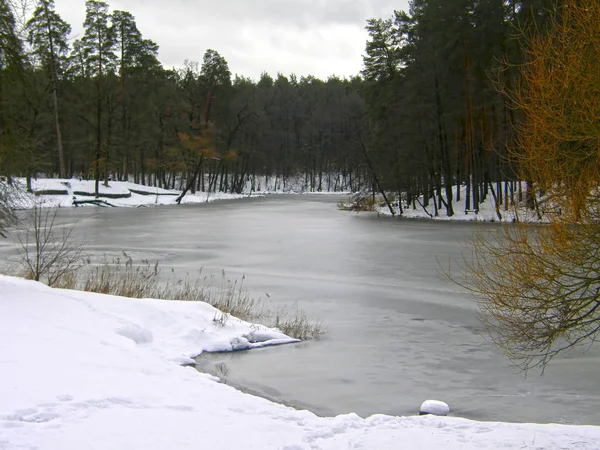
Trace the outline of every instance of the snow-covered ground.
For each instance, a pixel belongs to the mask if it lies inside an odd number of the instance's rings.
[[[476,212],[472,210],[465,211],[466,186],[462,185],[460,189],[461,197],[460,201],[453,200],[452,204],[454,215],[448,218],[446,207],[442,204],[438,211],[438,216],[435,215],[434,199],[431,198],[427,207],[424,207],[423,198],[419,198],[420,202],[415,202],[415,208],[411,207],[407,207],[403,204],[402,218],[462,221],[508,222],[545,222],[544,218],[539,218],[536,212],[523,207],[513,208],[511,205],[506,211],[503,204],[497,209],[492,193],[489,194],[484,202],[479,205],[479,210]],[[388,207],[379,196],[376,210],[379,214],[388,215],[392,215]],[[395,212],[398,216],[398,206],[396,201],[392,206]],[[454,197],[456,192],[456,186],[454,186],[453,191]],[[523,194],[525,191],[524,182],[523,184]],[[543,214],[543,208],[539,211]],[[515,198],[519,196],[515,193]]]
[[[94,201],[95,184],[93,180],[65,179],[52,179],[44,178],[32,179],[31,188],[32,194],[25,193],[25,179],[18,178],[13,181],[18,189],[11,189],[15,193],[14,200],[18,208],[30,208],[37,202],[42,202],[44,206],[73,207],[76,202]],[[131,207],[166,205],[174,205],[181,191],[175,190],[169,190],[137,184],[131,182],[112,181],[106,186],[100,182],[99,193],[100,206]],[[266,190],[250,191],[250,184],[242,194],[236,194],[224,192],[188,192],[181,201],[182,204],[193,204],[209,202],[220,200],[228,200],[261,196],[269,194],[291,194],[310,193],[298,188],[297,184],[288,185],[285,190],[278,188],[277,183],[265,184]],[[343,192],[328,192],[315,192],[312,194],[339,194]],[[79,203],[79,206],[97,206],[89,203]]]
[[[432,198],[427,207],[423,207],[423,199],[415,203],[415,208],[403,206],[402,218],[465,221],[511,222],[544,222],[545,218],[540,219],[535,212],[522,207],[505,210],[502,206],[497,210],[491,193],[480,206],[478,211],[465,211],[464,199],[466,194],[466,187],[461,186],[461,201],[453,201],[454,216],[447,216],[445,207],[440,208],[436,217]],[[94,180],[37,178],[32,180],[32,194],[25,193],[25,178],[16,178],[15,185],[19,187],[18,194],[13,197],[18,208],[29,208],[40,201],[46,206],[75,207],[75,202],[94,201]],[[170,190],[137,184],[130,182],[111,181],[107,187],[100,183],[99,194],[100,206],[133,207],[167,205],[176,205],[175,200],[182,191]],[[348,191],[334,191],[310,192],[303,187],[304,177],[298,176],[286,184],[284,189],[283,183],[274,177],[255,183],[257,190],[252,190],[249,182],[241,195],[224,192],[188,192],[181,201],[182,204],[194,204],[222,200],[228,200],[276,194],[345,194],[350,197],[352,193]],[[379,214],[392,215],[380,195],[375,209]],[[396,214],[400,216],[397,202],[393,202],[392,206]],[[79,206],[95,206],[93,205],[80,203]],[[452,192],[456,192],[455,186]]]
[[[55,290],[35,282],[0,276],[0,450],[76,450],[233,449],[445,449],[600,449],[600,427],[476,422],[460,418],[427,416],[397,417],[378,415],[364,419],[352,414],[322,419],[307,411],[299,411],[239,392],[208,375],[181,365],[203,351],[223,351],[290,342],[282,333],[232,318],[226,321],[218,320],[220,313],[205,303],[131,299],[65,290]]]
[[[69,207],[75,206],[74,199],[78,202],[94,200],[94,180],[62,179],[48,179],[41,178],[32,180],[32,190],[34,194],[24,193],[25,179],[16,179],[15,183],[20,189],[18,194],[14,196],[17,206],[23,208],[32,207],[36,201],[42,201],[44,205],[52,206]],[[100,183],[99,188],[99,199],[104,206],[127,207],[153,206],[160,205],[174,205],[177,197],[182,191],[169,190],[141,185],[130,182],[111,181],[107,187]],[[182,200],[181,204],[202,203],[218,200],[227,200],[248,197],[250,194],[242,194],[197,192],[187,194]],[[252,196],[260,196],[262,193],[253,193]],[[80,206],[89,206],[89,204],[80,204]]]

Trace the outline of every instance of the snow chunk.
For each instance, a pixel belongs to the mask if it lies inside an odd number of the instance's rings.
[[[236,337],[231,340],[231,347],[232,351],[236,351],[245,350],[250,348],[250,342],[244,337]]]
[[[280,340],[282,339],[289,340],[289,337],[283,333],[275,330],[257,330],[251,332],[244,336],[250,343],[264,343],[273,340]]]
[[[236,334],[228,339],[221,337],[214,336],[208,341],[203,343],[203,351],[211,353],[220,353],[225,352],[240,351],[271,346],[300,342],[300,340],[292,338],[278,331],[269,329],[258,332],[252,332],[240,335]]]
[[[445,416],[449,414],[450,410],[449,406],[445,403],[440,401],[432,400],[427,400],[423,402],[420,408],[420,414],[423,415],[429,414],[439,416]]]

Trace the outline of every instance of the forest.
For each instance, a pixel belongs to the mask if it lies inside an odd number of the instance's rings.
[[[533,196],[528,188],[522,193],[514,161],[506,157],[521,112],[503,92],[518,84],[518,66],[526,57],[521,42],[528,34],[543,31],[560,2],[549,0],[411,0],[408,11],[390,11],[390,17],[369,19],[365,24],[368,32],[362,72],[348,79],[278,74],[275,78],[265,73],[257,80],[231,74],[226,58],[213,48],[192,56],[178,68],[164,68],[158,58],[158,44],[141,33],[131,12],[112,10],[107,2],[87,0],[83,37],[70,41],[71,26],[57,14],[53,0],[37,0],[27,20],[20,20],[17,5],[9,0],[0,0],[0,175],[9,182],[15,177],[77,177],[96,180],[96,185],[111,180],[128,180],[147,185],[184,190],[240,192],[249,181],[254,187],[263,178],[275,178],[282,189],[291,178],[302,178],[306,191],[345,190],[390,192],[414,207],[419,198],[449,215],[476,210],[490,194],[498,205]],[[464,211],[453,211],[452,201],[463,200]],[[458,186],[466,187],[464,199]]]

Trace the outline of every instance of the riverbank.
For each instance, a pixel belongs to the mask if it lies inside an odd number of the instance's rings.
[[[496,202],[496,193],[489,192],[484,201],[480,203],[477,210],[467,209],[464,202],[467,197],[467,187],[463,185],[457,191],[457,186],[453,186],[452,190],[454,197],[452,204],[453,215],[449,217],[445,203],[435,205],[436,199],[430,198],[426,202],[423,196],[419,196],[411,205],[402,204],[402,210],[392,194],[387,194],[394,200],[389,203],[396,217],[412,219],[471,222],[500,222],[507,223],[518,222],[541,223],[548,222],[544,215],[544,199],[536,197],[538,210],[532,210],[523,206],[523,200],[519,201],[519,192],[508,193],[508,198],[499,199],[499,206]],[[382,215],[393,215],[381,195],[377,195],[373,210]],[[522,182],[521,191],[521,196],[525,196],[526,186]],[[507,191],[509,187],[501,183],[502,191]],[[519,205],[515,207],[512,203],[513,201]],[[460,192],[460,196],[456,196],[457,192]],[[516,189],[513,185],[511,189]]]
[[[64,290],[54,290],[38,283],[10,277],[0,277],[0,362],[2,369],[3,394],[0,398],[0,448],[57,450],[94,449],[194,449],[198,447],[216,449],[246,448],[311,449],[369,448],[446,449],[497,449],[502,448],[597,449],[600,441],[600,427],[479,422],[450,417],[398,417],[378,415],[364,419],[352,414],[322,419],[306,411],[299,411],[239,392],[192,368],[181,366],[202,351],[225,351],[292,342],[276,331],[230,318],[224,325],[214,320],[217,310],[204,303],[151,300],[137,300]]]
[[[130,182],[110,181],[106,187],[102,182],[99,186],[99,196],[95,198],[95,184],[93,180],[66,179],[48,179],[40,178],[31,180],[31,192],[26,192],[25,179],[14,179],[13,200],[17,208],[28,209],[38,202],[48,206],[65,207],[89,206],[112,207],[148,207],[162,205],[175,205],[181,191],[164,189],[146,186]],[[251,194],[212,193],[200,192],[193,193],[189,192],[183,198],[181,204],[189,204],[204,203],[219,200],[229,200],[247,197]],[[261,193],[252,193],[251,196],[261,196]]]
[[[103,207],[150,207],[162,205],[177,205],[176,200],[182,191],[165,189],[121,181],[110,181],[107,186],[100,182],[98,199],[95,195],[95,184],[93,180],[37,178],[31,180],[31,192],[26,192],[26,181],[23,177],[14,179],[13,202],[18,209],[27,209],[40,202],[45,206],[68,207],[88,206]],[[454,200],[452,204],[454,215],[448,216],[444,205],[438,208],[433,205],[433,197],[427,203],[422,196],[411,205],[403,205],[401,211],[396,198],[389,204],[397,217],[412,219],[434,220],[467,222],[471,221],[488,222],[544,222],[545,220],[535,212],[523,207],[514,208],[504,204],[497,209],[494,196],[490,194],[479,206],[479,210],[465,210],[466,186],[461,186],[461,200]],[[289,183],[284,190],[276,183],[271,180],[263,185],[264,190],[252,190],[248,187],[243,193],[215,192],[189,192],[181,199],[181,204],[199,204],[222,200],[231,200],[277,194],[348,195],[348,201],[340,204],[343,209],[353,210],[355,205],[350,198],[354,193],[347,191],[329,191],[313,192],[305,190],[301,182]],[[372,210],[381,215],[393,215],[387,205],[378,194]],[[455,185],[453,192],[457,192]],[[519,197],[515,192],[514,197]]]
[[[181,191],[158,188],[122,181],[110,181],[107,186],[100,182],[98,198],[95,194],[95,184],[93,180],[37,178],[31,180],[31,192],[27,192],[25,178],[16,178],[10,191],[13,192],[13,201],[17,208],[26,209],[41,201],[44,205],[60,207],[96,206],[103,207],[149,207],[161,205],[175,205]],[[340,194],[340,192],[306,192],[301,189],[294,189],[293,185],[284,190],[269,189],[255,191],[248,190],[240,194],[225,192],[189,192],[181,199],[181,204],[193,204],[206,203],[219,200],[232,200],[253,197],[261,197],[268,194]]]

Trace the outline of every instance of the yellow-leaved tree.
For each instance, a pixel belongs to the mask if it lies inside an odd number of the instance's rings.
[[[206,123],[201,134],[194,135],[183,132],[178,133],[180,142],[179,149],[181,165],[184,170],[186,178],[186,187],[178,197],[175,201],[179,204],[189,189],[194,191],[198,178],[201,174],[202,165],[207,159],[218,158],[215,148],[214,141],[214,129],[210,123]]]
[[[544,367],[558,353],[584,343],[591,344],[600,336],[600,217],[598,205],[600,196],[600,2],[596,0],[567,0],[561,4],[548,31],[526,39],[527,59],[520,67],[520,82],[508,95],[522,114],[522,120],[517,125],[517,137],[511,154],[520,171],[521,179],[530,180],[543,195],[542,209],[549,224],[541,226],[523,224],[508,225],[489,233],[478,233],[474,241],[473,260],[467,263],[468,288],[475,294],[491,336],[515,363],[526,369],[536,366]]]

